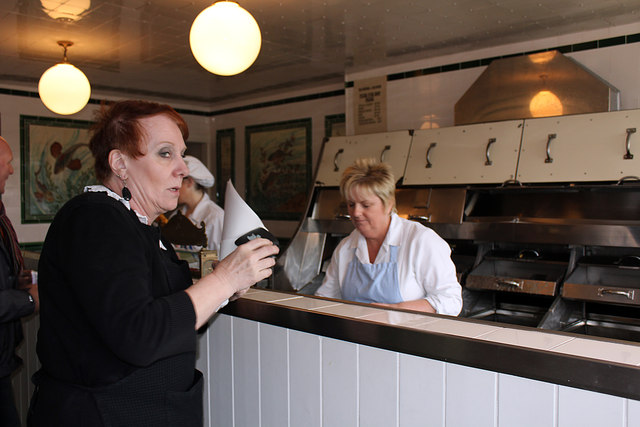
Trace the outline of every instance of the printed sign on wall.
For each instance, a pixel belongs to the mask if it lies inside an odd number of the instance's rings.
[[[387,132],[386,80],[386,76],[356,81],[354,83],[354,125],[355,134],[362,134],[383,132]]]

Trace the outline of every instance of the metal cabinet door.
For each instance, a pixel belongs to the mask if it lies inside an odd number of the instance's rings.
[[[357,158],[366,157],[375,158],[390,164],[396,178],[400,178],[404,171],[412,137],[409,130],[372,134],[349,136],[334,137],[325,142],[316,177],[316,184],[326,186],[338,186],[344,170],[352,164]]]
[[[516,177],[521,183],[556,182],[617,181],[625,176],[640,176],[640,134],[635,130],[640,128],[640,110],[610,112],[532,119],[525,120],[522,148]]]
[[[415,132],[405,174],[404,185],[468,184],[479,183],[500,183],[514,179],[522,133],[523,119],[502,122],[468,125],[437,129],[420,130]]]

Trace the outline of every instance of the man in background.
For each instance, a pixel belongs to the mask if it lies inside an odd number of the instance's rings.
[[[0,425],[5,426],[21,426],[16,406],[11,381],[11,374],[21,365],[22,361],[16,354],[16,348],[23,338],[22,326],[20,319],[37,311],[39,305],[37,284],[32,283],[30,272],[23,269],[23,260],[15,231],[6,213],[4,204],[0,198]],[[0,195],[4,194],[7,180],[14,171],[12,164],[13,156],[11,149],[5,139],[0,136]]]

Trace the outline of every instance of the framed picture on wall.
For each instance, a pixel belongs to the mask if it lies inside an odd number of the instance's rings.
[[[97,183],[94,171],[94,160],[89,148],[89,128],[93,122],[87,121],[29,116],[20,115],[20,130],[22,185],[22,203],[21,210],[23,223],[35,223],[50,222],[65,202],[83,191],[84,186]]]
[[[311,143],[312,121],[309,118],[276,123],[245,127],[246,151],[246,201],[262,219],[292,220],[299,220],[305,209],[311,178]]]
[[[216,192],[218,204],[223,207],[224,205],[224,198],[227,180],[231,180],[235,184],[235,129],[230,129],[218,130],[216,136]]]
[[[325,116],[325,137],[346,136],[346,121],[345,114],[337,114]]]

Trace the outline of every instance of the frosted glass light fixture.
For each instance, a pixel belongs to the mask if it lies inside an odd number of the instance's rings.
[[[543,90],[536,93],[534,97],[530,100],[529,109],[532,117],[541,117],[558,116],[563,114],[563,106],[561,100],[552,92],[547,90]]]
[[[63,62],[57,64],[45,71],[40,78],[38,86],[38,90],[40,98],[46,107],[55,113],[63,115],[68,115],[73,114],[83,109],[88,102],[91,94],[91,86],[85,74],[80,70],[68,62],[66,53],[68,47],[73,45],[73,42],[67,41],[58,41],[58,44],[64,48]]]
[[[91,0],[40,0],[43,11],[53,19],[60,19],[66,21],[76,21],[82,18],[84,12],[91,7]]]
[[[236,3],[231,1],[219,1],[205,9],[196,17],[191,27],[189,40],[193,55],[200,65],[211,73],[226,76],[238,74],[244,71],[251,66],[258,56],[261,46],[261,35],[259,26],[251,14]]]

